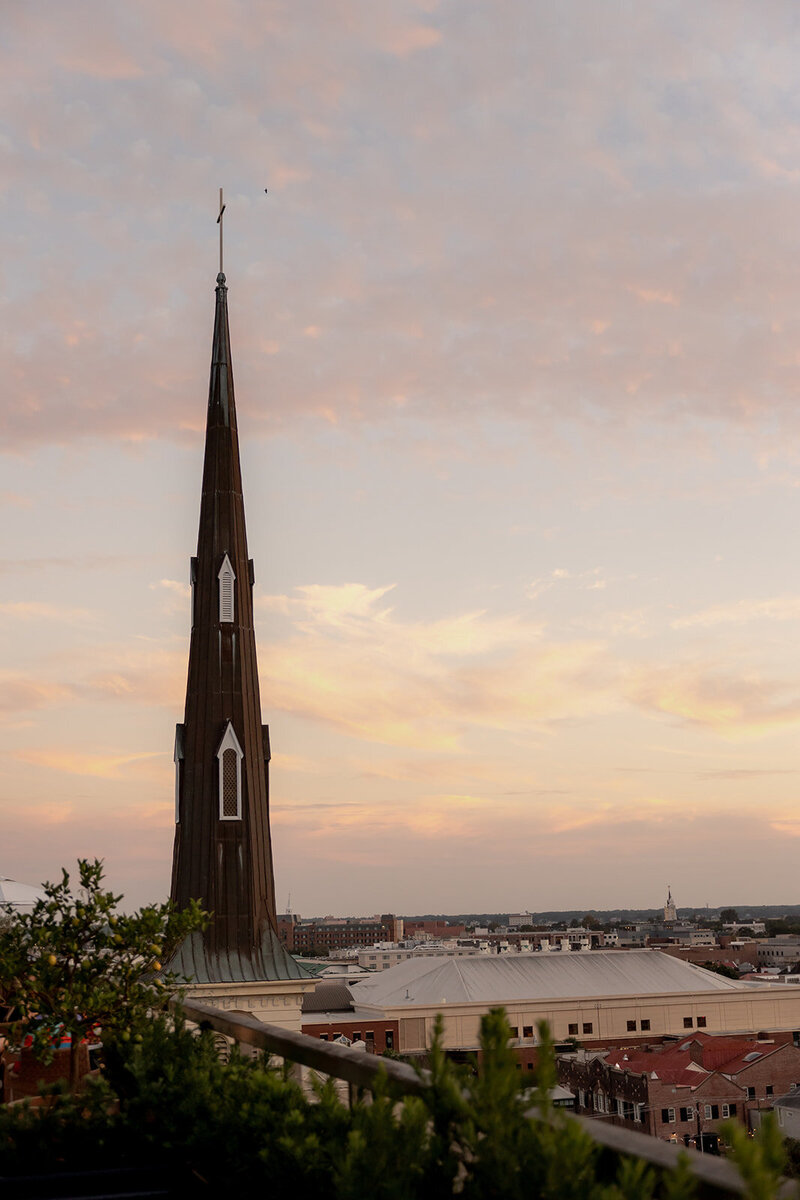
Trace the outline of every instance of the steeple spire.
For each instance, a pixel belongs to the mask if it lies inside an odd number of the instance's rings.
[[[254,566],[248,556],[235,403],[225,274],[220,270],[217,281],[197,555],[191,560],[192,624],[184,721],[176,728],[176,817],[171,898],[181,908],[194,898],[215,915],[206,934],[195,934],[182,945],[170,966],[201,984],[301,978],[306,975],[278,940],[269,819],[268,766],[270,756],[268,726],[262,725],[253,615]]]

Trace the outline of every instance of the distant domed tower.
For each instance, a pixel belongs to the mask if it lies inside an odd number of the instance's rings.
[[[664,906],[664,923],[675,923],[677,920],[677,913],[675,904],[671,894],[671,890],[668,886],[668,895],[666,903]]]

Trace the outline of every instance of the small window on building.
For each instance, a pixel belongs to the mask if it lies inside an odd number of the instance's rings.
[[[747,1086],[747,1099],[754,1099],[756,1096],[756,1089],[752,1086]]]
[[[533,1069],[533,1063],[529,1061],[526,1065],[528,1071],[532,1071]]]
[[[568,1023],[568,1036],[577,1036],[578,1032],[578,1023]]]
[[[638,1123],[644,1123],[644,1104],[640,1102],[634,1103],[634,1121]]]
[[[593,1024],[584,1022],[582,1025],[582,1031],[584,1035],[591,1034],[593,1033]]]
[[[636,1032],[636,1020],[627,1020],[626,1027],[628,1032]]]
[[[662,1123],[675,1123],[675,1109],[670,1107],[671,1108],[661,1109],[661,1117]]]
[[[774,1089],[773,1085],[766,1085],[765,1092],[766,1096],[772,1096],[774,1093]]]
[[[683,1024],[684,1028],[691,1029],[693,1026],[693,1019],[691,1016],[683,1017]]]
[[[328,1042],[328,1035],[326,1034],[322,1034],[320,1035],[319,1036],[320,1040]]]
[[[234,589],[235,575],[227,553],[224,558],[218,574],[219,588],[219,623],[232,623],[234,619]]]
[[[394,1050],[394,1030],[387,1030],[385,1033],[385,1046],[387,1050]]]
[[[374,1042],[375,1038],[375,1032],[367,1030],[365,1036],[367,1041],[370,1041]]]
[[[650,1019],[642,1019],[640,1023],[640,1029],[643,1031],[650,1031],[651,1025]]]
[[[523,1026],[523,1038],[533,1038],[533,1026]]]
[[[361,1031],[354,1031],[352,1034],[352,1042],[361,1041]]]
[[[697,1028],[703,1028],[707,1027],[707,1018],[704,1016],[698,1016],[697,1021]]]
[[[730,1115],[729,1106],[726,1102],[721,1105],[721,1114],[724,1119],[728,1119]]]

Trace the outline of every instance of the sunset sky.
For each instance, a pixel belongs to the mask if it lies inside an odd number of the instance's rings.
[[[173,733],[182,715],[188,642],[188,563],[195,550],[217,255],[217,188],[226,187],[225,252],[264,711],[272,739],[272,826],[279,907],[310,914],[658,906],[670,883],[678,905],[798,902],[800,670],[800,12],[795,2],[564,0],[214,0],[7,0],[0,49],[2,288],[0,875],[35,884],[81,856],[103,856],[109,881],[132,906],[167,895],[173,831]]]

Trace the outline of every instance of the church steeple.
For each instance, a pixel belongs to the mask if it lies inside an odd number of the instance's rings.
[[[192,624],[184,721],[176,730],[176,818],[171,897],[179,908],[195,897],[215,915],[206,934],[194,934],[182,946],[170,966],[201,984],[301,978],[306,974],[278,941],[269,818],[268,765],[270,756],[268,726],[262,725],[253,615],[254,566],[248,556],[236,416],[225,275],[220,271],[217,282],[197,556],[191,560]]]

